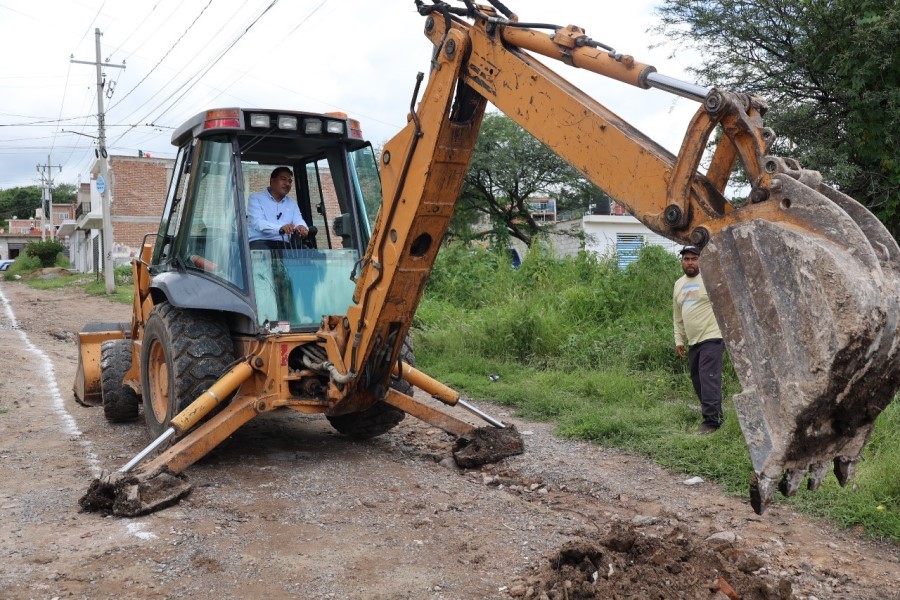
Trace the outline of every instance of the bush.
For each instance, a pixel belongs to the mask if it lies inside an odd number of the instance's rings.
[[[56,263],[57,256],[62,252],[63,246],[58,240],[47,240],[40,242],[35,242],[28,245],[25,250],[27,255],[38,258],[42,267],[53,267]]]
[[[672,288],[681,273],[678,258],[659,247],[644,247],[636,261],[622,270],[611,257],[594,257],[584,253],[572,258],[557,258],[540,246],[532,247],[519,269],[513,269],[504,254],[453,243],[440,252],[414,325],[418,367],[467,395],[516,407],[523,416],[554,421],[562,434],[652,456],[664,466],[719,481],[731,493],[745,494],[751,462],[730,397],[741,390],[732,364],[726,355],[723,375],[726,423],[716,435],[700,437],[689,434],[700,420],[699,409],[685,361],[676,356],[672,330]],[[839,488],[832,477],[815,493],[802,492],[786,501],[808,513],[825,514],[844,526],[861,525],[873,535],[900,541],[900,401],[895,401],[880,417],[858,469],[859,490]]]

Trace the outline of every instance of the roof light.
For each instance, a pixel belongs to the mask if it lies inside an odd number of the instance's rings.
[[[278,117],[278,129],[297,130],[298,124],[298,120],[296,116],[280,115]]]
[[[322,133],[322,124],[321,120],[317,119],[304,119],[303,123],[304,127],[304,134],[318,134]]]
[[[269,115],[265,114],[255,113],[250,113],[250,126],[260,128],[266,128],[270,127],[271,120]]]
[[[207,111],[203,129],[226,128],[241,128],[240,115],[239,109],[217,109]]]
[[[363,134],[361,130],[361,126],[359,121],[354,119],[349,119],[349,134],[351,138],[363,140],[364,139]]]
[[[345,130],[344,129],[344,121],[326,120],[326,130],[328,133],[339,134],[343,134]]]

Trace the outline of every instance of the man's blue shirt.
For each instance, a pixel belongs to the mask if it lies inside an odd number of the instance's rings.
[[[298,226],[308,227],[303,218],[296,201],[287,195],[279,201],[274,199],[268,188],[263,191],[254,193],[249,197],[248,206],[248,227],[249,241],[264,240],[282,241],[286,238],[279,231],[281,227],[287,224]]]

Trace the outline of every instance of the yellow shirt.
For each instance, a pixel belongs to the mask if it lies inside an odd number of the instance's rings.
[[[705,286],[701,276],[689,277],[685,275],[675,282],[673,294],[673,316],[675,344],[692,346],[711,339],[721,339],[722,335],[715,318]]]

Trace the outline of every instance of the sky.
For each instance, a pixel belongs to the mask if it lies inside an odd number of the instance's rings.
[[[96,56],[95,28],[100,30],[104,80],[108,154],[137,156],[140,151],[156,157],[174,157],[175,149],[170,142],[172,131],[190,117],[209,108],[230,107],[302,110],[316,112],[341,111],[362,122],[363,135],[378,147],[404,127],[417,72],[428,73],[431,45],[423,33],[424,18],[417,14],[413,0],[70,0],[0,0],[0,52],[4,58],[0,74],[0,189],[39,184],[38,165],[50,165],[54,184],[87,182],[97,146],[97,68],[70,60],[93,62]],[[649,30],[659,21],[652,10],[659,1],[503,0],[522,21],[579,25],[593,38],[656,68],[660,73],[692,82],[685,65],[669,57],[674,49]],[[677,153],[684,131],[698,104],[657,90],[642,90],[548,59],[542,61],[671,151]]]

